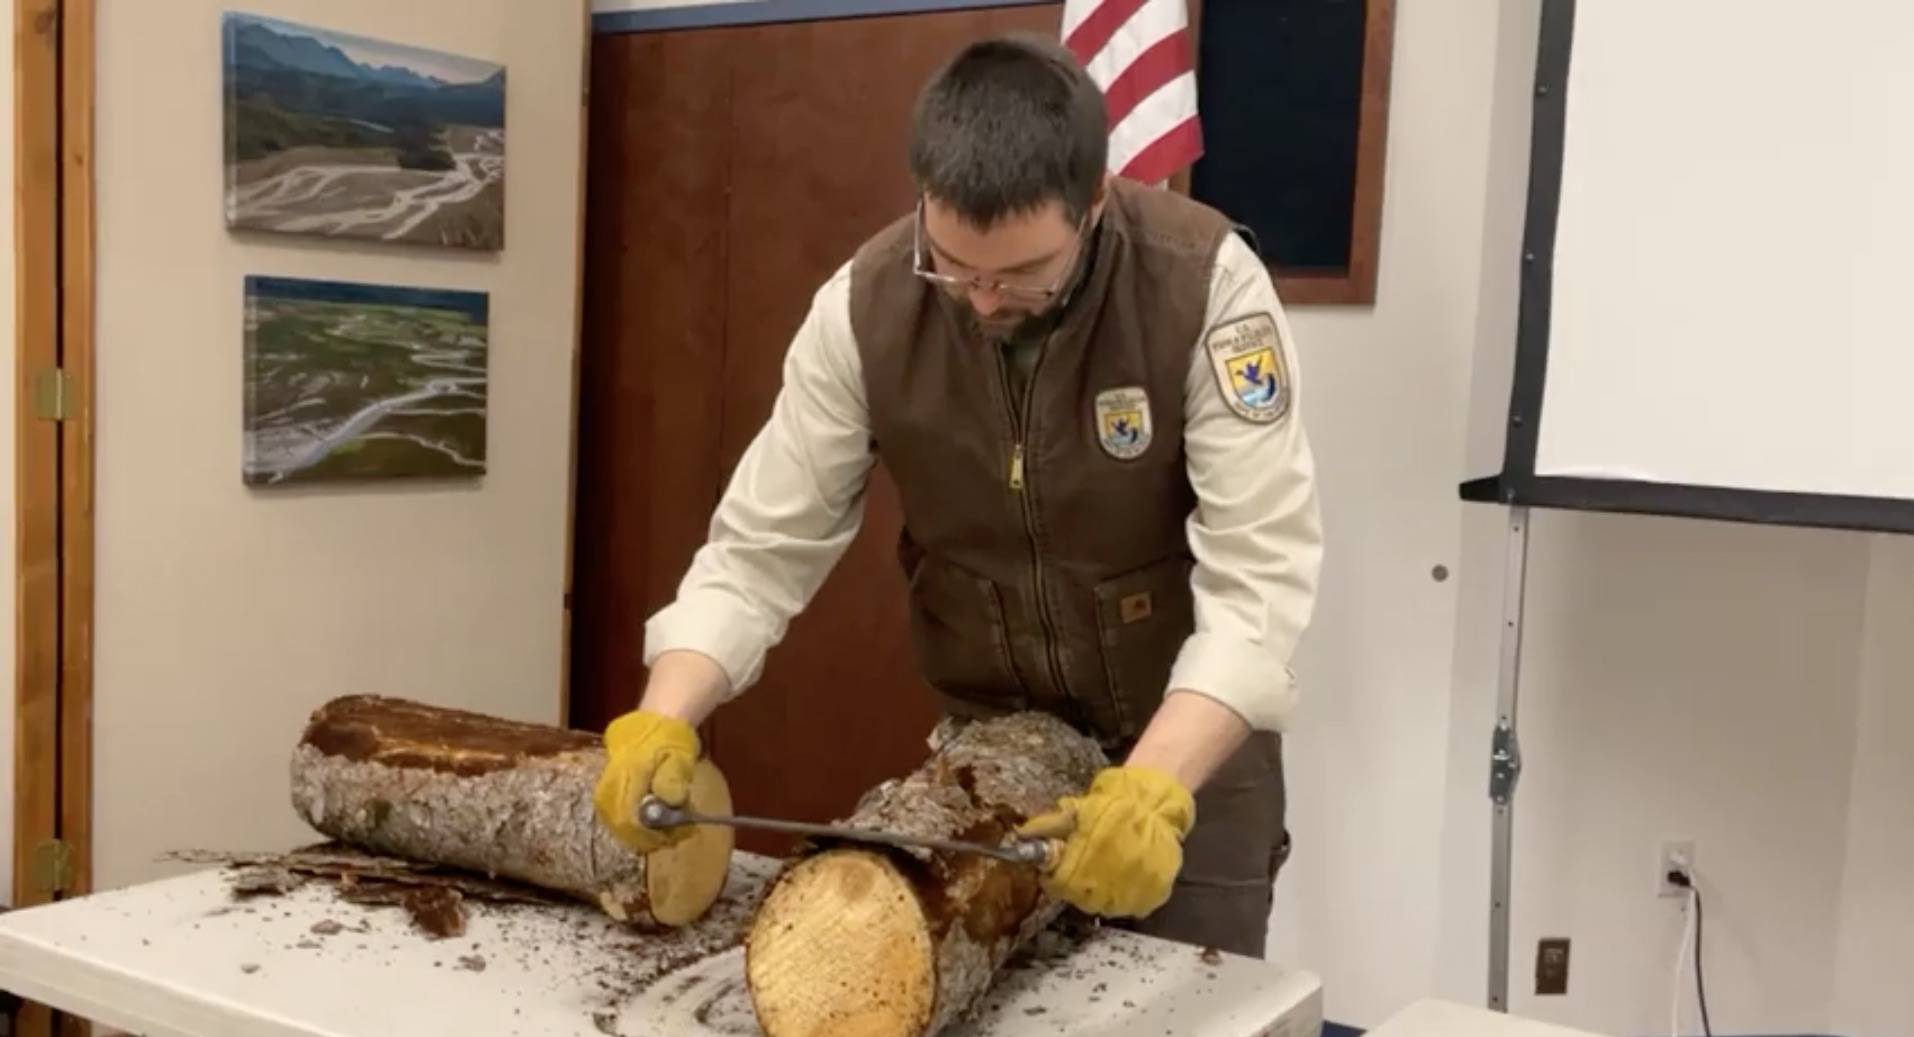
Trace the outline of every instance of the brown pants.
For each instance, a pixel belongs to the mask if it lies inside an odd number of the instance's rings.
[[[1258,731],[1226,762],[1196,794],[1196,821],[1184,845],[1184,864],[1169,901],[1149,917],[1121,922],[1123,928],[1171,940],[1263,959],[1275,880],[1289,853],[1289,840],[1285,825],[1285,788],[1279,734]]]

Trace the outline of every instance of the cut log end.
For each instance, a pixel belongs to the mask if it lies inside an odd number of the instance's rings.
[[[687,839],[646,856],[646,884],[650,913],[659,924],[674,927],[687,925],[703,917],[719,897],[727,880],[736,832],[728,825],[699,825]],[[689,795],[690,810],[706,815],[730,815],[733,811],[728,785],[719,770],[710,760],[700,760],[695,768]]]
[[[1009,955],[1053,921],[1063,904],[1045,895],[1035,869],[974,854],[911,850],[881,851],[818,839],[775,879],[746,938],[746,981],[766,1037],[925,1037],[939,1032],[973,1008]],[[881,784],[861,799],[847,826],[928,838],[995,843],[1020,823],[1089,785],[1107,759],[1097,743],[1048,714],[1023,713],[976,723],[945,725],[933,741],[933,757],[906,776]]]
[[[840,848],[802,860],[783,876],[760,908],[747,943],[747,979],[758,1021],[768,1037],[918,1037],[930,1021],[937,992],[936,957],[930,922],[911,881],[882,853]]]

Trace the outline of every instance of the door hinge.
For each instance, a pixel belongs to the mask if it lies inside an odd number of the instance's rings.
[[[61,421],[67,419],[68,376],[61,367],[39,369],[34,375],[32,383],[32,414],[38,420]]]
[[[71,846],[62,840],[53,839],[40,842],[34,849],[31,861],[31,879],[37,891],[50,894],[67,892],[71,889],[73,873]]]

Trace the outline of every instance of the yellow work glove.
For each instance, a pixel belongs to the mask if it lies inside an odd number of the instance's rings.
[[[1085,795],[1063,799],[1055,811],[1029,820],[1018,831],[1022,836],[1065,840],[1044,879],[1045,891],[1089,914],[1114,917],[1145,917],[1167,902],[1183,861],[1182,843],[1194,821],[1195,807],[1191,793],[1169,773],[1149,768],[1125,766],[1108,768],[1100,772]]]
[[[687,838],[694,830],[688,825],[661,831],[642,826],[636,818],[640,804],[647,795],[655,795],[670,806],[682,806],[686,803],[701,745],[695,730],[682,720],[639,709],[619,717],[608,726],[603,737],[608,756],[594,791],[594,805],[600,820],[619,841],[641,853],[649,853]]]

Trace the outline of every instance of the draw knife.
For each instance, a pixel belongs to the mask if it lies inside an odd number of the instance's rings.
[[[977,854],[1013,863],[1046,866],[1053,856],[1050,841],[1041,839],[1019,839],[1000,846],[904,835],[877,830],[740,816],[708,815],[669,805],[649,795],[641,803],[637,818],[642,825],[653,830],[696,824],[741,827],[910,848]]]

